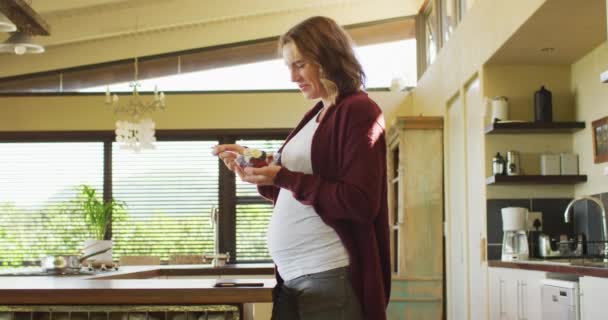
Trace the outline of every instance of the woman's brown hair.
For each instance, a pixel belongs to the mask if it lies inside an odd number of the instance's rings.
[[[296,25],[279,38],[279,54],[282,54],[283,46],[290,42],[295,45],[303,57],[310,60],[320,67],[321,82],[334,102],[337,95],[346,95],[358,91],[363,85],[365,78],[364,72],[354,53],[350,36],[333,20],[326,17],[316,16],[307,19]]]

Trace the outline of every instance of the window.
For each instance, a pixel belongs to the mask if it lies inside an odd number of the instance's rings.
[[[175,91],[227,91],[258,90],[297,89],[296,85],[291,82],[287,68],[281,59],[263,61],[230,66],[143,80],[140,81],[139,92],[153,92],[156,86],[166,92]],[[384,88],[389,87],[392,79],[398,77],[405,80],[405,85],[411,87],[416,86],[416,39],[411,39],[360,46],[355,49],[357,55],[367,76],[366,83],[367,88]],[[129,92],[133,90],[130,81],[126,82],[80,89],[79,92],[105,92],[108,87],[111,92]]]
[[[429,66],[433,63],[436,57],[439,47],[438,30],[438,22],[436,10],[436,7],[432,1],[425,13],[425,31],[426,65]]]
[[[0,266],[15,266],[36,264],[42,256],[54,254],[78,254],[84,240],[90,237],[81,217],[71,213],[69,202],[76,194],[75,186],[89,184],[99,191],[112,190],[112,198],[126,202],[126,215],[111,225],[114,260],[123,255],[157,255],[165,263],[171,255],[212,253],[214,249],[215,241],[209,218],[212,209],[219,207],[224,218],[220,224],[219,250],[231,253],[231,262],[255,262],[270,261],[266,245],[266,227],[272,211],[270,203],[259,196],[255,187],[232,177],[217,158],[211,155],[211,147],[219,143],[238,143],[275,152],[282,144],[288,130],[248,130],[241,133],[232,129],[229,134],[200,132],[158,131],[156,149],[136,153],[120,149],[105,132],[69,133],[46,132],[40,135],[46,141],[55,139],[55,142],[29,142],[34,139],[27,133],[17,133],[21,137],[0,132],[0,262]],[[95,142],[66,142],[66,136],[83,136]],[[111,167],[104,169],[104,162]]]
[[[219,164],[217,158],[210,153],[211,147],[219,143],[216,139],[207,141],[161,141],[155,143],[155,149],[139,153],[128,150],[121,150],[117,144],[113,142],[112,163],[113,197],[118,200],[125,201],[127,205],[125,220],[114,222],[112,227],[114,244],[113,255],[115,259],[123,255],[149,255],[160,256],[162,260],[168,260],[170,256],[175,255],[212,253],[214,249],[214,234],[210,224],[210,211],[219,204]]]
[[[458,0],[442,0],[442,15],[443,41],[444,45],[450,39],[453,32],[458,22]]]
[[[51,254],[77,254],[83,242],[89,235],[81,217],[73,215],[67,202],[76,195],[75,187],[81,184],[88,184],[102,191],[103,173],[103,143],[98,142],[84,143],[4,143],[0,142],[0,207],[0,266],[34,264],[43,256]]]
[[[272,212],[272,206],[268,201],[259,196],[255,185],[243,182],[239,179],[236,179],[236,253],[240,261],[268,261],[270,258],[267,248],[266,241],[266,235],[268,223]],[[276,152],[282,144],[284,140],[238,140],[238,144],[270,152]]]
[[[440,49],[448,42],[461,19],[463,15],[473,4],[475,0],[426,0],[417,18],[417,23],[420,27],[417,30],[417,38],[425,41],[418,41],[418,54],[426,58],[418,61],[418,68],[421,72],[417,74],[420,78],[424,72],[435,60]]]

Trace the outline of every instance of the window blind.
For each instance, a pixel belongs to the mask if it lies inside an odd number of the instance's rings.
[[[271,260],[267,247],[266,238],[267,229],[270,217],[272,213],[272,204],[267,200],[260,196],[255,185],[243,182],[238,177],[236,180],[236,254],[239,261],[248,262],[267,261]],[[283,143],[284,140],[238,140],[237,144],[244,145],[250,148],[255,148],[269,152],[276,152]]]
[[[137,255],[145,255],[160,256],[162,261],[166,261],[173,255],[203,254],[213,252],[214,238],[209,218],[212,208],[219,204],[219,170],[217,157],[211,155],[211,147],[219,143],[216,139],[209,141],[161,141],[155,143],[156,148],[138,153],[127,150],[121,150],[117,144],[113,143],[112,165],[113,169],[113,198],[127,203],[125,218],[113,223],[114,259],[118,259],[122,256]]]
[[[72,211],[70,203],[77,194],[76,188],[82,184],[87,184],[99,191],[103,189],[103,143],[99,142],[84,143],[78,142],[41,142],[37,143],[0,143],[0,266],[11,266],[30,265],[38,262],[43,255],[78,254],[84,240],[90,237],[82,216]]]

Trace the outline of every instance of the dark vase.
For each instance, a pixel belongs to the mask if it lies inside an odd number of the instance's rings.
[[[550,91],[546,90],[543,85],[540,90],[536,91],[534,100],[535,106],[535,122],[552,122],[552,95]]]

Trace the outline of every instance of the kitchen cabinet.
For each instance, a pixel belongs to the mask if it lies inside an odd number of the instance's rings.
[[[391,252],[392,288],[388,313],[388,319],[441,319],[443,300],[443,145],[443,119],[439,117],[398,117],[387,132],[388,157],[387,155],[389,212],[391,229]]]
[[[489,275],[490,305],[490,319],[505,320],[542,320],[541,301],[541,280],[545,278],[545,273],[538,271],[520,270],[504,268],[489,268]]]
[[[606,288],[608,288],[608,278],[603,278],[584,276],[579,279],[580,289],[580,298],[581,320],[602,320],[606,319],[606,309],[608,305],[608,295],[606,295]]]

